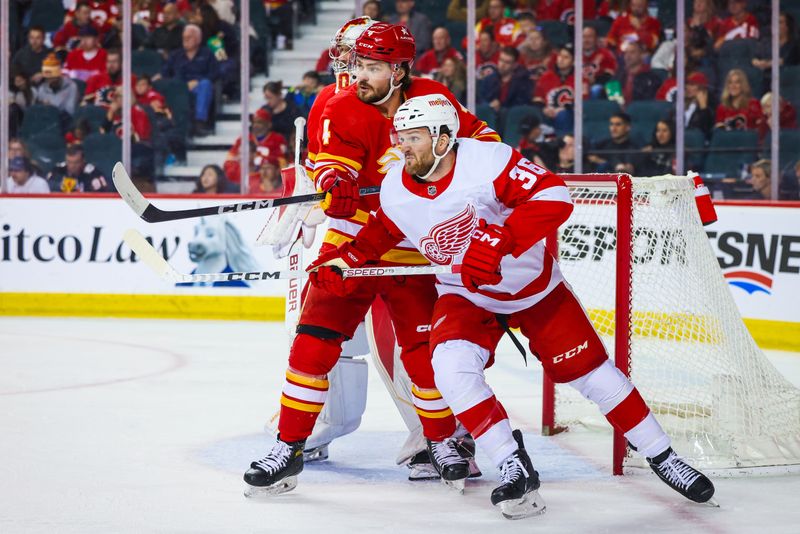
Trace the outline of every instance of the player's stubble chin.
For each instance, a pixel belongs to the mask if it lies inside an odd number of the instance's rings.
[[[371,86],[364,84],[359,84],[357,94],[358,98],[365,103],[372,104],[379,101],[386,96],[386,92],[380,94]]]

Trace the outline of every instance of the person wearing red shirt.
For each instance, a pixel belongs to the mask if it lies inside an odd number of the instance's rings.
[[[121,12],[121,9],[117,2],[113,0],[104,1],[88,0],[84,0],[75,5],[75,7],[67,12],[66,19],[70,19],[75,17],[75,13],[82,4],[88,5],[90,13],[90,18],[98,27],[108,28],[116,22]]]
[[[64,67],[64,72],[72,78],[87,81],[91,76],[106,72],[107,52],[98,46],[98,34],[96,29],[91,26],[85,26],[79,30],[80,42],[79,47],[71,51],[67,56]]]
[[[108,106],[111,102],[111,98],[114,88],[121,86],[122,80],[122,75],[121,70],[122,66],[121,51],[118,49],[111,49],[107,51],[105,72],[101,72],[93,75],[87,80],[83,101],[84,104],[92,104],[100,106]],[[136,76],[132,74],[132,85],[136,85]]]
[[[565,133],[572,130],[572,106],[574,102],[574,48],[571,42],[561,47],[556,57],[555,69],[546,70],[537,83],[534,92],[534,102],[543,105],[543,114],[555,127],[557,134]],[[588,98],[588,83],[584,77],[583,82],[583,93],[584,99]]]
[[[746,0],[728,0],[728,10],[731,16],[722,20],[717,29],[714,39],[714,49],[718,51],[725,41],[744,38],[758,39],[760,35],[758,23],[755,17],[747,11],[747,5]]]
[[[761,130],[764,118],[759,101],[753,97],[747,77],[742,69],[731,69],[727,75],[720,103],[716,112],[715,128],[730,130]]]
[[[122,91],[116,90],[112,92],[111,101],[106,114],[106,118],[102,128],[105,132],[114,134],[121,138],[123,129],[122,120]],[[139,106],[135,104],[131,106],[131,116],[133,139],[134,143],[145,143],[150,141],[152,132],[152,126],[146,111]]]
[[[255,154],[251,151],[253,157],[265,159],[272,158],[277,158],[282,167],[287,162],[285,156],[288,145],[284,136],[271,130],[272,126],[272,116],[270,112],[262,108],[254,113],[250,134],[250,140],[255,146]],[[223,166],[227,179],[234,183],[240,183],[241,179],[240,157],[241,137],[239,137],[228,152]]]
[[[687,21],[688,28],[696,28],[701,27],[707,32],[708,36],[713,37],[717,35],[721,23],[721,19],[715,15],[715,8],[713,4],[713,0],[694,0],[691,17]]]
[[[779,129],[797,129],[798,127],[796,111],[793,105],[782,97],[779,97]],[[760,134],[762,138],[771,130],[772,100],[772,93],[768,92],[762,98],[760,102],[761,107],[764,118]]]
[[[443,27],[439,27],[434,30],[432,36],[432,48],[422,54],[414,65],[415,70],[422,74],[433,75],[440,69],[445,59],[452,58],[464,61],[463,55],[451,46],[451,40],[450,35],[447,29]]]
[[[476,34],[480,34],[482,30],[489,27],[493,28],[494,34],[494,39],[500,47],[507,46],[511,46],[516,47],[520,45],[524,37],[520,30],[519,24],[514,18],[503,17],[505,8],[502,0],[490,0],[488,8],[488,16],[479,21],[476,26]]]
[[[542,32],[537,29],[528,33],[525,40],[519,48],[520,54],[520,62],[525,66],[528,71],[532,81],[536,82],[547,69],[551,68],[555,63],[555,58],[556,54]]]
[[[99,37],[111,28],[106,24],[101,25],[92,19],[92,10],[88,3],[84,2],[79,2],[76,7],[73,14],[53,36],[52,40],[54,48],[64,48],[71,49],[75,47],[78,42],[80,29],[91,25],[97,31]]]
[[[599,45],[598,41],[597,30],[592,26],[585,26],[582,33],[584,58],[583,63],[584,76],[591,85],[598,84],[602,85],[614,76],[618,66],[617,60],[612,52],[606,48]]]
[[[493,32],[488,29],[484,29],[479,35],[476,50],[476,69],[478,73],[478,78],[481,78],[496,70],[501,47],[495,42]]]
[[[628,42],[639,41],[643,43],[648,51],[652,52],[658,44],[661,31],[661,24],[659,20],[648,15],[647,8],[647,0],[631,0],[630,9],[627,13],[621,15],[614,20],[607,36],[608,46],[617,49],[620,53],[624,52]]]

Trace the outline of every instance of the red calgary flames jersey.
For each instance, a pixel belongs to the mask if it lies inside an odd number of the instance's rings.
[[[395,146],[395,136],[391,118],[385,117],[376,106],[360,101],[353,85],[330,98],[322,114],[318,134],[318,149],[314,164],[314,179],[332,169],[339,173],[349,175],[358,181],[359,187],[379,186],[392,166],[403,163],[402,153]],[[458,137],[470,137],[484,141],[500,141],[498,134],[462,106],[445,86],[432,80],[415,77],[404,96],[408,98],[439,93],[447,97],[458,111],[460,126]],[[362,196],[357,214],[348,220],[333,219],[324,242],[335,245],[352,239],[366,222],[370,213],[379,207],[379,195]],[[401,246],[383,256],[383,261],[395,263],[428,263],[425,259],[411,247],[404,247]]]

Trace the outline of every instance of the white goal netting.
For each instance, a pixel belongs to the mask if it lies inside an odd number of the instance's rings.
[[[720,469],[800,464],[800,391],[781,376],[756,345],[742,321],[697,214],[692,180],[685,177],[661,177],[657,178],[633,178],[632,243],[620,243],[620,248],[629,246],[632,254],[631,272],[627,282],[631,286],[630,368],[632,379],[673,441],[675,450],[701,468]],[[573,286],[614,358],[617,201],[617,188],[615,182],[569,184],[577,208],[559,233],[560,265],[569,283]],[[609,427],[594,405],[584,400],[568,387],[556,386],[555,424]]]

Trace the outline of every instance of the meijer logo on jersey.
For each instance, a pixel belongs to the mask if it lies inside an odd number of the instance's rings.
[[[588,340],[585,340],[583,343],[563,353],[558,355],[553,358],[553,363],[556,364],[573,357],[577,355],[584,350],[588,348]]]

